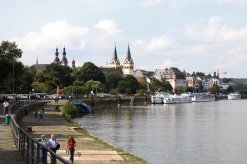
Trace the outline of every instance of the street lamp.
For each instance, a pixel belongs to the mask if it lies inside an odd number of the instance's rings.
[[[14,90],[14,56],[13,59],[13,95],[15,91]]]

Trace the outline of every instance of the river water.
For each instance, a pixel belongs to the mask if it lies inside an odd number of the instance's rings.
[[[219,100],[221,101],[199,103],[154,105],[140,106],[122,106],[121,108],[97,110],[93,113],[74,120],[82,127],[101,139],[126,151],[155,164],[247,164],[247,100]]]

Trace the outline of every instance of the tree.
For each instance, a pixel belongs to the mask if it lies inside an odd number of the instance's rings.
[[[139,84],[135,77],[132,75],[127,75],[125,78],[118,83],[119,92],[122,93],[135,94],[137,89],[139,89]]]
[[[112,73],[105,73],[106,81],[106,88],[108,91],[114,88],[117,88],[119,81],[121,81],[123,79],[119,73],[114,72]]]
[[[22,55],[22,51],[15,42],[3,41],[2,41],[0,45],[0,72],[1,76],[0,81],[0,88],[1,92],[10,93],[12,90],[15,91],[15,88],[19,88],[19,86],[14,82],[18,82],[17,78],[21,77],[24,71],[24,67],[22,63],[17,61]]]
[[[101,86],[101,82],[100,81],[96,81],[90,80],[86,82],[85,87],[89,90],[87,91],[92,91],[90,90],[95,91],[96,95],[97,94],[98,90],[102,89],[100,88]]]
[[[82,81],[86,82],[90,80],[96,81],[100,81],[103,85],[105,82],[105,77],[101,69],[97,67],[97,66],[90,62],[86,62],[80,69],[77,74],[76,77],[79,81]]]
[[[172,92],[173,88],[170,83],[169,81],[163,81],[162,84],[163,90],[166,92]]]
[[[220,87],[217,85],[213,85],[212,87],[207,90],[212,94],[216,94],[219,93]]]
[[[174,92],[177,94],[182,94],[180,93],[184,92],[184,88],[181,86],[177,86],[176,88],[175,86]]]
[[[222,81],[223,83],[227,83],[232,81],[232,79],[230,78],[223,78]]]
[[[46,65],[46,69],[42,71],[36,73],[36,78],[37,82],[42,83],[44,83],[48,88],[48,92],[55,92],[55,91],[58,85],[61,88],[66,87],[72,85],[72,79],[71,75],[72,69],[67,66],[60,65],[56,64],[51,64],[47,66]]]

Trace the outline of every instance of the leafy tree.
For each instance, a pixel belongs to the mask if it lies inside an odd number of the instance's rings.
[[[162,83],[158,80],[157,79],[153,79],[151,84],[150,87],[151,91],[155,92],[164,88],[162,88]]]
[[[122,93],[135,94],[137,89],[139,89],[139,84],[135,77],[132,75],[127,75],[125,78],[118,83],[119,92]]]
[[[109,90],[113,88],[117,88],[119,81],[121,81],[123,79],[119,73],[114,72],[112,73],[105,73],[106,81],[106,89]]]
[[[96,81],[100,81],[103,85],[105,82],[105,77],[101,69],[97,67],[97,66],[90,62],[86,62],[80,69],[77,74],[76,77],[79,81],[82,81],[86,82],[90,80]]]
[[[232,79],[230,78],[223,78],[222,81],[223,83],[227,83],[232,81]]]
[[[18,86],[20,86],[16,89],[19,91],[16,93],[29,93],[32,89],[31,85],[33,82],[33,76],[30,68],[28,67],[24,67],[23,71],[24,71],[23,73],[17,81],[18,81]]]
[[[51,64],[47,66],[46,69],[41,72],[37,72],[37,76],[36,78],[38,82],[45,83],[48,88],[48,92],[55,92],[55,91],[58,85],[61,88],[69,86],[72,84],[72,79],[71,75],[72,69],[67,66],[60,65],[56,64]]]
[[[193,72],[192,75],[192,77],[198,77],[203,78],[205,75],[205,73],[201,72]]]
[[[182,94],[180,93],[184,92],[184,88],[181,86],[177,86],[176,88],[175,86],[174,92],[177,94]]]
[[[77,114],[77,108],[74,104],[73,105],[71,101],[67,101],[64,105],[63,107],[62,114],[66,117],[71,118],[75,118]]]
[[[227,93],[230,93],[234,92],[234,88],[231,86],[230,85],[227,89]]]
[[[32,84],[32,88],[33,88],[35,92],[42,92],[46,93],[48,90],[48,88],[46,84],[41,82],[33,82]]]
[[[85,87],[89,90],[87,91],[92,91],[90,90],[95,91],[96,95],[98,91],[102,89],[100,88],[101,86],[101,82],[100,81],[96,81],[90,80],[86,82]]]
[[[217,85],[213,85],[212,87],[207,90],[212,94],[216,94],[219,93],[220,87]]]
[[[17,61],[22,55],[22,51],[15,42],[3,41],[2,41],[0,45],[0,72],[1,76],[0,81],[0,88],[1,92],[10,93],[14,88],[13,92],[17,88],[19,88],[17,79],[21,76],[24,70],[24,67],[22,63]],[[14,85],[13,83],[14,81]]]
[[[168,81],[163,81],[162,84],[163,90],[166,92],[172,92],[173,91],[173,87],[171,85]]]

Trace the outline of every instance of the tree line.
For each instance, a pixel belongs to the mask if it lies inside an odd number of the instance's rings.
[[[61,92],[66,95],[71,95],[73,91],[81,95],[87,95],[93,91],[95,93],[104,93],[115,94],[119,93],[124,94],[136,94],[143,95],[147,93],[147,84],[145,80],[138,80],[132,75],[128,75],[124,76],[116,72],[103,72],[102,69],[91,62],[86,62],[80,67],[73,69],[67,66],[52,63],[47,65],[45,69],[37,70],[32,66],[26,66],[18,60],[22,57],[22,51],[15,42],[6,41],[2,41],[0,45],[0,93],[14,93],[18,94],[23,93],[29,93],[34,90],[36,92],[43,92],[49,94],[56,94],[58,86]],[[152,82],[149,87],[150,91],[154,92],[158,90],[166,92],[172,92],[173,90],[171,84],[167,81],[160,81],[152,78]],[[185,88],[178,87],[174,89],[175,93],[180,93],[186,91]],[[239,90],[247,88],[247,85],[239,84],[236,88]],[[215,87],[210,90],[215,93]],[[187,88],[187,92],[191,90],[191,88]],[[216,92],[218,89],[216,85]]]
[[[15,42],[6,41],[2,41],[0,45],[0,72],[1,76],[0,81],[0,93],[14,93],[18,94],[23,93],[29,93],[34,90],[36,92],[44,92],[49,94],[53,94],[57,92],[57,88],[59,87],[63,94],[71,94],[76,87],[77,94],[84,94],[86,95],[93,91],[95,93],[103,92],[104,93],[115,94],[119,93],[124,94],[145,94],[147,90],[147,86],[145,81],[139,81],[132,75],[123,76],[116,72],[104,72],[92,62],[86,62],[80,67],[73,69],[67,66],[60,65],[51,63],[47,65],[45,69],[37,70],[32,66],[26,66],[18,60],[22,57],[22,51]],[[154,80],[153,84],[150,85],[151,90],[156,90],[162,86],[165,90],[173,91],[171,85]]]

